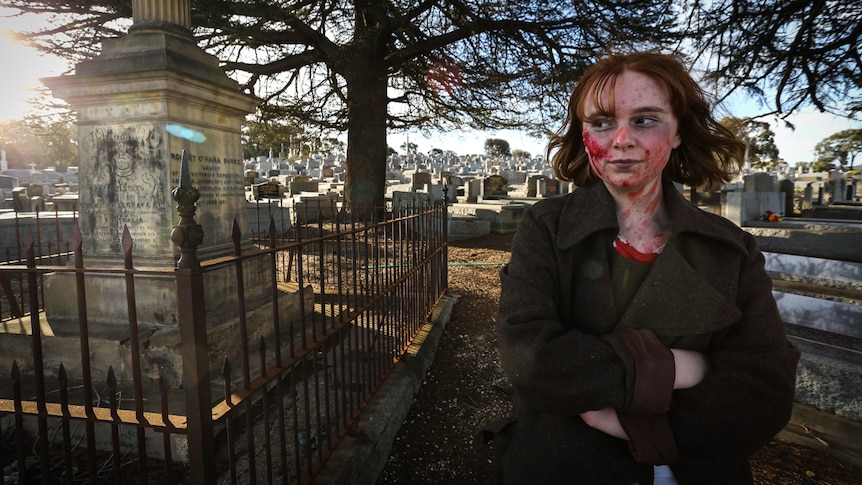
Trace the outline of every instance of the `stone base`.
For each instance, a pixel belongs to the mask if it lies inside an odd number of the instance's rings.
[[[467,239],[484,236],[491,232],[491,222],[487,220],[479,220],[474,218],[458,217],[450,217],[448,221],[448,241],[454,241]]]
[[[170,389],[180,389],[182,381],[182,363],[180,330],[176,323],[155,325],[148,323],[139,325],[139,341],[144,392],[154,407],[153,412],[158,410],[158,383],[160,375],[164,377]],[[126,320],[111,322],[92,322],[88,325],[90,368],[94,385],[102,389],[110,367],[122,388],[130,386],[133,379],[129,327]],[[46,377],[46,382],[52,381],[62,363],[70,381],[80,381],[82,374],[81,349],[79,326],[70,320],[53,321],[43,313],[39,315]],[[239,316],[234,312],[208,312],[207,318],[210,371],[215,389],[220,393],[223,387],[219,381],[225,357],[229,360],[237,378],[242,374]],[[268,358],[273,358],[273,311],[271,297],[246,301],[246,318],[249,354],[253,356],[251,366],[257,368],[259,342],[262,335],[267,342]],[[0,353],[17,362],[21,373],[25,375],[33,374],[32,343],[29,317],[4,323],[5,333],[0,334]],[[278,283],[278,312],[283,343],[294,337],[287,334],[290,321],[300,320],[300,298],[305,300],[304,307],[309,314],[314,308],[312,287],[306,287],[301,292],[297,284]]]
[[[856,349],[862,348],[862,339],[856,338],[795,325],[787,325],[789,339],[802,353],[798,368],[795,400],[800,403],[862,423],[862,402],[857,398],[862,392],[862,357]]]
[[[522,203],[514,203],[502,200],[493,202],[487,201],[483,203],[470,204],[466,203],[458,203],[454,204],[449,207],[449,213],[453,216],[471,217],[477,220],[490,222],[490,231],[500,233],[508,233],[516,231],[518,223],[524,212],[530,205]]]

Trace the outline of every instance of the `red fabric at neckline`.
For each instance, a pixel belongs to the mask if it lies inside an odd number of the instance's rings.
[[[652,253],[646,254],[641,252],[636,249],[626,241],[617,236],[613,244],[618,253],[624,257],[640,262],[640,263],[651,264],[658,258],[659,253]]]

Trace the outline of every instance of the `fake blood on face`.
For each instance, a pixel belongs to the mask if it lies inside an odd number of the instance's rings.
[[[601,176],[601,172],[599,162],[607,158],[608,154],[607,150],[586,130],[582,130],[582,137],[587,154],[591,164],[597,175]]]

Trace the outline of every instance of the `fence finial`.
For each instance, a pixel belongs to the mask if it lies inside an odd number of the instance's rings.
[[[182,151],[180,185],[172,191],[172,197],[177,203],[177,209],[180,219],[177,225],[173,227],[170,236],[171,241],[180,248],[180,256],[176,264],[176,268],[192,268],[199,267],[200,263],[197,257],[196,250],[203,240],[204,234],[202,226],[196,223],[194,217],[196,210],[195,204],[200,197],[199,191],[192,186],[188,162],[185,150]]]

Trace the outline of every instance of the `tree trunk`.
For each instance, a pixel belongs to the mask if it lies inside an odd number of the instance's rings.
[[[384,206],[387,144],[386,131],[388,96],[388,72],[384,61],[387,42],[386,35],[381,32],[379,27],[386,18],[386,2],[379,0],[356,0],[354,16],[356,36],[347,60],[348,68],[342,71],[347,83],[348,133],[345,193],[345,204],[352,217],[367,220],[374,217]]]
[[[385,67],[376,67],[374,62],[367,62],[363,65],[356,66],[358,72],[354,71],[355,75],[348,79],[348,127],[345,196],[349,211],[353,216],[365,219],[384,206],[387,145],[386,134],[387,104],[387,81]]]

